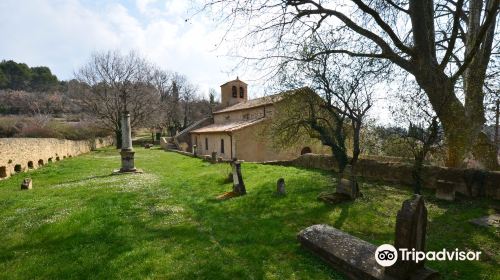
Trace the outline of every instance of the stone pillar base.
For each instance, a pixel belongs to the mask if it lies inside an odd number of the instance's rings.
[[[116,170],[112,173],[142,173],[142,170],[135,168],[134,162],[134,158],[135,152],[131,150],[123,150],[120,152],[121,156],[121,168],[118,170]]]

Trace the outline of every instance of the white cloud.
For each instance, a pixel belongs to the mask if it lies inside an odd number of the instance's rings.
[[[26,1],[10,0],[1,0],[0,5],[0,35],[4,40],[0,47],[1,59],[11,59],[31,65],[48,65],[60,79],[71,79],[74,71],[84,64],[93,51],[116,49],[123,51],[136,50],[163,68],[183,73],[200,86],[203,94],[207,94],[210,87],[216,88],[229,79],[233,79],[238,73],[227,74],[234,66],[234,62],[224,56],[226,51],[222,49],[214,51],[214,47],[223,34],[222,30],[212,29],[210,20],[200,16],[185,22],[188,7],[185,0],[160,1],[150,0],[137,0],[134,7],[120,3],[98,2],[92,3],[75,0],[63,1],[39,0]]]

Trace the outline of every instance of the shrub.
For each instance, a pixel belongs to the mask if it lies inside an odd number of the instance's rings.
[[[12,117],[1,117],[0,120],[0,138],[5,137],[14,137],[19,131],[21,123],[20,123],[18,118]]]
[[[15,136],[16,137],[37,138],[61,138],[60,134],[56,131],[53,130],[48,127],[38,127],[33,125],[29,125],[24,127],[23,127],[20,133]]]
[[[63,138],[73,140],[81,140],[92,139],[100,137],[104,137],[112,134],[108,131],[96,126],[91,123],[85,122],[81,122],[72,124],[66,123],[59,123],[55,129],[57,131],[61,134]]]
[[[54,119],[42,116],[39,116],[30,118],[8,117],[0,117],[0,137],[16,137],[39,138],[55,138],[73,140],[81,140],[94,139],[100,137],[105,137],[111,135],[110,131],[101,128],[96,126],[90,122],[67,122],[54,120]]]

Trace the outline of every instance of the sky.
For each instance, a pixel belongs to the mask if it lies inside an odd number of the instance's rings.
[[[0,35],[2,39],[0,46],[0,59],[12,60],[25,63],[31,66],[48,66],[59,79],[67,80],[72,78],[75,71],[88,61],[91,53],[97,51],[118,50],[125,53],[131,50],[136,51],[165,70],[171,70],[184,74],[198,86],[203,94],[208,94],[208,88],[218,88],[222,84],[239,76],[243,79],[248,78],[243,71],[233,70],[236,65],[233,59],[228,58],[226,49],[215,47],[223,36],[223,29],[214,27],[213,21],[202,14],[193,15],[194,11],[189,0],[169,0],[165,1],[149,0],[106,1],[90,0],[0,0]]]
[[[199,87],[201,95],[208,96],[208,89],[213,88],[219,91],[219,86],[227,81],[234,79],[238,76],[249,84],[249,97],[254,98],[268,94],[259,73],[247,68],[238,68],[238,59],[227,55],[232,52],[228,44],[219,45],[226,29],[215,25],[215,20],[202,13],[195,13],[190,0],[29,0],[0,0],[0,59],[26,63],[30,66],[48,66],[59,79],[66,80],[73,78],[73,73],[86,63],[92,53],[98,51],[117,50],[123,53],[134,50],[163,69],[178,72],[185,75]],[[388,119],[388,112],[382,105],[373,110],[373,115],[382,120]]]

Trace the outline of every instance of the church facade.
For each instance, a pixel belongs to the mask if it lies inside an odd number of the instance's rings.
[[[236,158],[245,161],[256,162],[293,159],[305,153],[328,153],[328,149],[315,139],[280,149],[274,147],[272,140],[265,132],[266,126],[272,119],[276,109],[275,104],[283,99],[283,94],[279,94],[248,100],[248,85],[238,78],[221,85],[221,108],[213,113],[213,123],[190,131],[192,151],[199,155],[210,155],[215,151],[218,157],[226,159]]]

